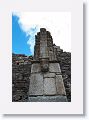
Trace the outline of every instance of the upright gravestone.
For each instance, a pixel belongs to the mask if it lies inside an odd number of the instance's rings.
[[[46,31],[46,29],[42,27],[35,37],[34,55],[34,58],[32,62],[31,69],[30,81],[29,90],[29,102],[67,102],[66,94],[65,89],[61,72],[60,66],[57,60],[56,53],[57,49],[60,49],[60,47],[56,47],[53,43],[53,40],[51,35],[50,32]]]

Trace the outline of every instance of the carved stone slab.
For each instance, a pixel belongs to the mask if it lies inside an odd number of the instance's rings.
[[[60,63],[49,63],[49,71],[52,72],[61,72],[61,70],[59,64]]]
[[[55,95],[56,93],[56,87],[55,82],[55,78],[44,78],[44,95]]]
[[[41,70],[40,63],[33,63],[31,67],[31,73],[36,73],[41,72]]]
[[[63,81],[62,75],[56,75],[56,84],[57,94],[64,95],[66,95],[65,90],[64,84]]]
[[[34,73],[36,74],[31,74],[30,81],[29,91],[29,95],[43,95],[43,75],[39,73]]]

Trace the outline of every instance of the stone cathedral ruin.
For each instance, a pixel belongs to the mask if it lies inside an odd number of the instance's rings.
[[[13,83],[12,90],[12,101],[34,102],[64,102],[71,101],[71,54],[67,52],[63,52],[63,51],[60,47],[53,44],[53,40],[51,35],[49,31],[46,31],[46,29],[42,27],[35,37],[34,56],[17,55],[15,54],[12,55],[12,85]],[[63,70],[64,67],[64,72]]]

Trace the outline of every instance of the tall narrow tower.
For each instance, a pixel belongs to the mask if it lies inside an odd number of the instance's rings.
[[[51,35],[50,32],[46,31],[46,29],[42,27],[35,37],[34,55],[34,58],[32,62],[31,69],[30,81],[29,90],[29,102],[67,102],[66,94],[64,85],[63,80],[59,63],[58,64],[56,53],[57,49],[60,49],[60,46],[59,48],[57,47],[53,44],[53,40]]]

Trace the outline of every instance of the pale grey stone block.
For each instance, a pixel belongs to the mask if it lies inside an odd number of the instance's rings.
[[[52,72],[61,72],[60,66],[59,63],[49,63],[49,71]]]
[[[56,93],[56,87],[55,82],[55,78],[44,78],[44,95],[55,95]]]
[[[47,47],[43,46],[39,47],[41,48],[40,55],[40,57],[44,58],[48,57],[48,52]]]
[[[31,73],[36,73],[41,72],[41,70],[40,63],[33,63],[31,67]]]
[[[31,74],[30,81],[29,91],[29,95],[43,95],[43,75],[39,73],[35,74]]]
[[[44,73],[44,79],[45,77],[52,78],[50,77],[55,77],[55,73],[51,73],[47,72],[48,73]]]
[[[40,43],[40,57],[44,57],[42,58],[47,57],[48,57],[48,53],[47,44],[47,38],[43,38],[42,36]]]
[[[32,97],[30,96],[29,98],[29,102],[68,102],[66,96],[62,96],[60,95],[58,96],[36,96]]]
[[[65,89],[63,81],[62,75],[56,75],[56,86],[57,94],[64,95],[66,95]]]

